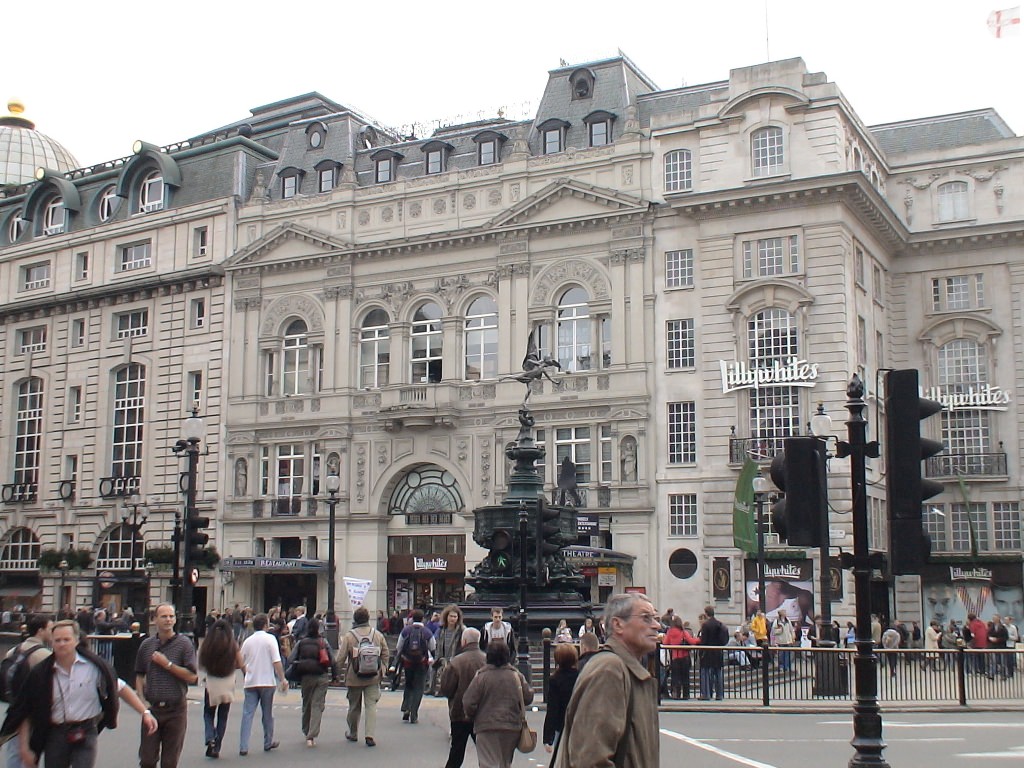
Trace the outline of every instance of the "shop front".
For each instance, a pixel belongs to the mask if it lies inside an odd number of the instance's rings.
[[[236,602],[245,602],[258,612],[268,610],[274,606],[280,606],[286,610],[303,604],[311,614],[316,612],[319,581],[327,578],[328,564],[325,560],[302,558],[242,557],[226,557],[220,561],[220,571],[231,575],[226,581],[234,582]]]
[[[388,556],[388,611],[404,612],[416,608],[428,610],[463,601],[465,582],[465,553],[397,554],[393,553]]]
[[[571,546],[562,550],[567,562],[579,570],[585,579],[581,592],[584,600],[602,605],[610,596],[618,592],[626,591],[628,587],[632,586],[634,557],[628,554],[608,549],[582,546]]]

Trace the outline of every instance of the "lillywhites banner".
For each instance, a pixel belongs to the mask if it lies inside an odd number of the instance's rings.
[[[369,590],[373,580],[359,579],[348,577],[344,577],[345,586],[351,603],[353,607],[361,607]]]
[[[756,528],[754,516],[754,497],[753,482],[758,470],[757,464],[748,456],[738,479],[734,496],[733,523],[734,546],[745,553],[752,554],[757,551]]]

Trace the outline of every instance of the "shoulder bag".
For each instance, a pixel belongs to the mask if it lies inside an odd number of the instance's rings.
[[[521,753],[531,753],[536,749],[537,743],[537,732],[530,728],[526,718],[525,699],[523,695],[519,672],[513,669],[516,679],[516,683],[519,688],[520,697],[522,706],[522,714],[523,718],[517,748]]]

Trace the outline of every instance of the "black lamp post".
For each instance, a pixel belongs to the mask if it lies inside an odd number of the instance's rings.
[[[185,546],[184,572],[180,587],[180,602],[177,607],[182,627],[189,629],[194,628],[192,613],[193,587],[192,571],[195,566],[191,563],[189,555],[190,544],[188,540],[189,520],[198,517],[196,503],[197,497],[199,445],[205,433],[205,423],[194,408],[191,416],[185,420],[183,427],[183,439],[178,441],[174,447],[175,452],[179,454],[184,453],[187,460],[187,468],[181,480],[185,497],[185,514],[180,538],[184,540]]]
[[[180,575],[181,559],[181,547],[183,534],[182,517],[180,510],[175,510],[175,523],[173,537],[173,557],[171,585],[171,601],[176,607],[180,605],[181,573]]]
[[[327,608],[325,617],[327,629],[337,631],[337,621],[335,611],[336,585],[336,554],[335,550],[336,528],[336,507],[339,502],[338,493],[340,486],[340,477],[334,474],[326,476],[326,486],[329,496],[327,502],[329,509],[328,558]]]
[[[525,501],[521,500],[518,513],[519,533],[520,577],[520,598],[518,628],[517,661],[517,666],[528,682],[531,680],[528,633],[527,592],[528,582],[527,559],[528,511]]]
[[[59,588],[55,608],[55,614],[59,619],[62,609],[61,601],[63,600],[65,588],[65,578],[70,566],[67,559],[61,559],[58,565],[60,576]]]
[[[758,607],[762,617],[766,616],[765,543],[765,530],[764,507],[765,497],[770,487],[769,481],[758,472],[752,482],[756,503],[757,551]],[[762,704],[766,707],[770,706],[769,687],[769,673],[767,647],[767,640],[761,654],[762,690]]]
[[[879,443],[867,441],[867,421],[865,417],[864,384],[856,373],[848,384],[846,408],[849,412],[847,442],[839,441],[837,445],[837,457],[851,459],[852,508],[854,547],[852,562],[855,579],[856,612],[855,699],[853,723],[855,737],[850,741],[856,752],[847,765],[851,768],[889,768],[881,753],[886,745],[882,737],[882,720],[877,698],[878,688],[878,658],[875,654],[871,634],[870,586],[872,566],[868,545],[868,516],[866,472],[866,459],[879,457]]]
[[[138,545],[138,536],[142,527],[148,518],[149,510],[138,494],[134,494],[125,501],[121,514],[122,522],[131,530],[131,556],[130,571],[133,576],[137,573],[138,555],[137,551]]]

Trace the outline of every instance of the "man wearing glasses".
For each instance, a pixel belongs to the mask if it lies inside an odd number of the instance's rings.
[[[556,768],[586,768],[611,765],[629,765],[657,768],[659,764],[658,680],[650,674],[641,659],[656,649],[661,625],[659,615],[645,594],[626,593],[612,596],[606,603],[604,623],[608,636],[607,644],[591,658],[577,680],[567,709],[565,726],[557,746]],[[580,722],[580,729],[573,727],[577,718]]]

